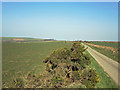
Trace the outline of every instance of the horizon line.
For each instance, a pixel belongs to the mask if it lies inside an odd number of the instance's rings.
[[[61,39],[49,38],[44,38],[36,37],[24,36],[3,36],[1,37],[0,35],[0,38],[7,37],[9,38],[10,37],[16,38],[14,37],[19,38],[31,38],[44,39],[52,39],[60,41],[60,40],[69,41],[120,41],[120,40],[87,40],[83,39],[85,40],[80,39],[70,40]]]

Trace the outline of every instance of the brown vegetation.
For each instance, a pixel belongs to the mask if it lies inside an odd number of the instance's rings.
[[[24,39],[12,39],[15,41],[24,41]]]

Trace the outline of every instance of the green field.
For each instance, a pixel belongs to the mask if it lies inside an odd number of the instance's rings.
[[[31,43],[3,43],[2,52],[2,59],[3,57],[2,64],[2,71],[3,87],[5,86],[3,85],[10,85],[11,81],[12,80],[17,77],[24,75],[29,72],[33,72],[34,73],[39,74],[43,72],[44,72],[45,66],[45,65],[42,61],[45,57],[49,55],[50,53],[58,48],[66,47],[68,48],[72,46],[72,43],[70,42],[64,43],[66,42],[58,41],[55,41],[51,42],[47,42]],[[116,87],[116,86],[112,80],[107,75],[103,70],[92,57],[92,62],[90,66],[96,69],[100,77],[101,82],[97,85],[97,87],[104,88],[109,88]]]
[[[42,42],[38,43],[3,43],[2,46],[2,56],[3,60],[2,61],[2,71],[3,85],[6,82],[10,83],[11,80],[17,76],[24,74],[28,73],[26,72],[31,72],[31,71],[36,73],[40,73],[44,71],[44,67],[45,67],[42,61],[42,60],[54,50],[58,48],[65,47],[71,47],[71,43],[59,42]]]
[[[101,42],[103,41],[99,42],[100,41],[96,42],[92,41],[90,43],[97,45],[106,46],[116,48],[118,48],[118,43],[114,42]]]

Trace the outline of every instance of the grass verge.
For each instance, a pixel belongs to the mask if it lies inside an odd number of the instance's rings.
[[[102,88],[117,88],[117,86],[114,82],[103,69],[100,65],[99,67],[99,65],[95,60],[88,52],[87,50],[86,53],[90,55],[91,59],[91,65],[88,67],[92,68],[96,68],[95,69],[97,72],[100,78],[100,83],[95,87]]]

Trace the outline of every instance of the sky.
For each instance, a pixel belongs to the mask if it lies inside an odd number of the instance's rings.
[[[118,3],[116,2],[3,2],[2,5],[2,36],[5,37],[25,37],[44,38],[48,38],[60,40],[105,40],[114,41],[118,40]]]
[[[119,2],[119,0],[2,0],[2,2]]]

